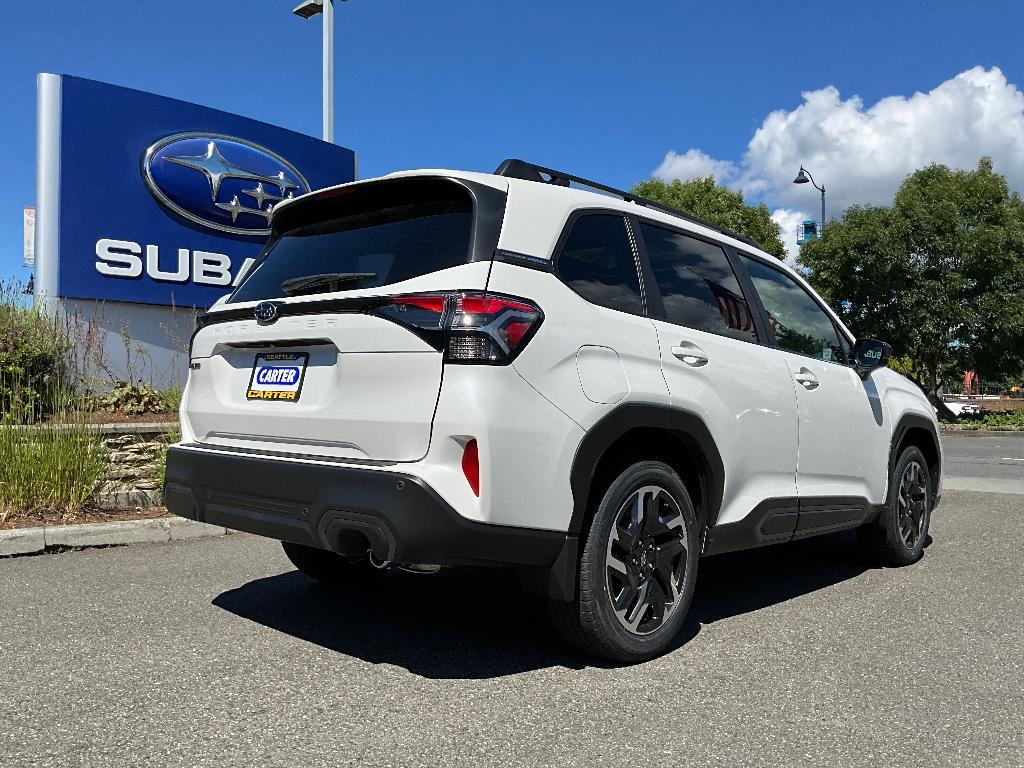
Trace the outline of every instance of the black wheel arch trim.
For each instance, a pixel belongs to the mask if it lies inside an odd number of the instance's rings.
[[[591,494],[595,472],[601,460],[618,440],[634,429],[654,429],[692,439],[702,453],[706,471],[701,472],[702,512],[706,523],[711,524],[717,519],[724,491],[725,470],[716,442],[702,419],[696,414],[664,404],[639,402],[620,404],[591,427],[577,449],[570,473],[570,484],[573,496],[573,509],[565,542],[555,562],[549,570],[545,590],[550,598],[565,601],[575,600],[580,549],[580,534],[592,501]]]
[[[712,525],[717,518],[724,491],[725,469],[716,443],[709,429],[699,415],[664,404],[646,403],[627,403],[617,407],[600,419],[587,433],[577,450],[570,473],[570,484],[573,496],[573,511],[568,530],[571,535],[580,535],[591,500],[590,495],[596,469],[608,450],[621,438],[634,429],[650,428],[693,440],[702,453],[705,466],[701,468],[703,508],[705,523]]]
[[[924,415],[916,413],[904,413],[897,422],[892,435],[888,465],[890,478],[899,458],[900,448],[909,430],[914,429],[922,429],[930,436],[935,456],[936,470],[930,479],[933,498],[935,498],[942,469],[942,455],[938,433],[935,424]]]

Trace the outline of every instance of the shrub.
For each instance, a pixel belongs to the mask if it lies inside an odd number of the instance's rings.
[[[984,412],[980,415],[972,416],[965,415],[958,418],[957,422],[962,429],[973,430],[986,428],[998,431],[1009,431],[1024,430],[1024,410],[1014,410],[1016,411],[990,412]]]
[[[65,385],[68,376],[67,363],[71,343],[66,329],[58,317],[38,306],[30,306],[19,285],[0,281],[0,417],[12,417],[17,422],[32,422],[48,411],[67,404],[60,402],[60,394],[73,394]]]
[[[12,513],[29,514],[45,511],[76,512],[89,500],[104,471],[105,458],[98,429],[85,423],[83,414],[69,418],[68,410],[77,405],[74,347],[67,323],[56,313],[48,312],[42,304],[33,306],[18,284],[0,282],[0,524]],[[37,420],[50,415],[61,415],[63,423],[53,426],[32,426]]]
[[[127,381],[117,381],[109,393],[95,398],[94,403],[97,408],[113,413],[118,412],[136,415],[146,413],[163,412],[168,410],[166,398],[160,393],[144,384],[133,384]]]
[[[983,419],[985,425],[992,429],[1000,430],[1013,429],[1024,429],[1024,410],[1015,410],[1017,411],[993,412],[988,412],[984,414]]]
[[[161,391],[160,396],[166,411],[173,412],[177,412],[180,407],[181,399],[183,392],[183,388],[179,386],[172,386]]]

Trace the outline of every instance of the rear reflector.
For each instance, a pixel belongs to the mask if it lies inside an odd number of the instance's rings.
[[[465,446],[461,464],[463,472],[474,494],[479,498],[479,464],[478,445],[476,439],[470,439]]]
[[[521,298],[466,292],[445,294],[413,295],[389,297],[373,309],[373,314],[399,323],[414,331],[437,349],[444,352],[448,363],[504,365],[512,361],[527,344],[542,322],[543,314],[535,304]]]

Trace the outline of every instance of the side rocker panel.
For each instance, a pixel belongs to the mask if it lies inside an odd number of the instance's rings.
[[[704,553],[706,556],[744,550],[806,538],[858,527],[876,518],[881,508],[860,497],[817,497],[768,499],[760,503],[742,520],[714,528],[708,532]]]

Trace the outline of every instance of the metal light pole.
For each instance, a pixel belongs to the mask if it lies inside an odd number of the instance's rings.
[[[334,143],[334,119],[333,96],[334,64],[334,15],[333,0],[306,0],[293,9],[293,13],[306,19],[322,14],[323,42],[322,67],[323,93],[323,115],[322,120],[324,141]]]
[[[814,187],[820,191],[821,199],[821,228],[823,229],[825,222],[825,190],[824,186],[818,186],[814,181],[810,173],[801,165],[797,176],[793,181],[794,184],[802,184],[810,182]]]

